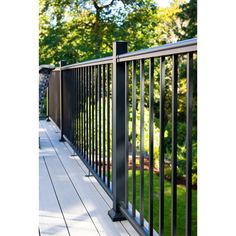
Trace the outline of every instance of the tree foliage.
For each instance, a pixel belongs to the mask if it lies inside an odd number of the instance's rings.
[[[176,33],[180,39],[181,40],[197,37],[197,0],[190,0],[189,3],[186,3],[181,6],[181,10],[178,14],[178,16],[181,22],[181,26],[182,30],[181,32],[177,31],[176,32]]]
[[[170,6],[165,8],[159,7],[155,0],[138,0],[134,1],[128,0],[56,0],[52,1],[46,0],[39,0],[39,58],[40,64],[45,63],[52,63],[57,64],[62,59],[70,63],[111,55],[113,41],[122,40],[128,41],[129,51],[136,50],[153,46],[161,45],[183,39],[196,36],[196,0],[191,0],[188,4],[181,0],[174,0]]]

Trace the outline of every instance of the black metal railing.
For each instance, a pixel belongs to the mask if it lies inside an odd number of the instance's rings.
[[[140,235],[164,235],[164,206],[165,202],[164,185],[165,145],[166,105],[171,107],[171,119],[172,129],[171,138],[172,142],[171,173],[171,229],[171,235],[176,235],[177,219],[177,151],[178,97],[179,60],[185,59],[187,88],[186,107],[186,202],[185,235],[191,236],[192,214],[192,132],[193,82],[193,77],[197,77],[193,68],[193,57],[197,52],[197,39],[192,39],[158,47],[127,53],[127,42],[116,42],[113,46],[113,56],[71,65],[62,66],[53,72],[49,84],[49,116],[61,128],[61,140],[66,139],[70,142],[74,149],[108,194],[113,201],[113,208],[108,212],[113,221],[128,219]],[[159,183],[154,183],[153,179],[154,171],[154,139],[159,139]],[[154,215],[154,184],[159,184],[159,215]],[[144,174],[146,153],[143,147],[148,142],[148,187],[144,185]],[[166,104],[166,85],[170,85],[172,95],[170,104]],[[158,117],[159,123],[159,137],[155,137],[154,122]],[[158,228],[154,231],[154,217],[158,218]],[[148,202],[144,202],[145,187],[148,193]],[[158,92],[159,99],[158,104],[154,103],[154,98]],[[148,217],[144,217],[144,208],[148,210]],[[144,132],[148,133],[148,141],[144,137]],[[137,168],[140,170],[139,179],[137,179]],[[143,128],[148,122],[148,131]],[[140,117],[136,116],[139,109]],[[172,68],[166,68],[167,63]],[[137,137],[140,142],[137,147]],[[137,180],[140,186],[137,190]],[[139,122],[139,129],[136,128]],[[137,196],[139,201],[137,205]]]

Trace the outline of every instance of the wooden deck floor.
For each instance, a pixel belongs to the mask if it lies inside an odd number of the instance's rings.
[[[39,157],[39,172],[40,176],[39,181],[39,234],[42,236],[56,235],[54,236],[69,236],[106,235],[110,236],[123,235],[138,235],[128,221],[116,222],[112,222],[107,212],[112,206],[111,200],[99,184],[94,177],[84,177],[89,172],[78,156],[72,156],[73,151],[67,142],[59,142],[59,131],[53,122],[40,121],[40,141],[41,147]]]

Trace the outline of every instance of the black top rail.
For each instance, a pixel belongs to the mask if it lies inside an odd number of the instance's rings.
[[[169,56],[175,54],[179,54],[198,51],[197,50],[197,38],[192,38],[194,39],[190,39],[181,41],[175,43],[167,44],[160,46],[150,48],[127,53],[123,54],[117,56],[117,62],[122,62],[135,60],[142,59],[157,57],[165,56]]]
[[[62,70],[73,69],[83,67],[93,66],[107,64],[112,63],[113,58],[111,55],[110,57],[100,58],[92,60],[81,62],[82,63],[77,63],[65,66],[62,67]]]
[[[169,56],[175,54],[180,54],[190,52],[196,52],[197,50],[197,38],[192,38],[194,39],[190,39],[177,42],[154,47],[146,49],[139,50],[134,52],[130,52],[126,53],[116,56],[117,62],[122,62],[135,60],[142,59],[157,57],[164,56]],[[72,64],[61,67],[61,70],[73,69],[88,66],[93,66],[97,65],[108,64],[113,62],[113,58],[114,57],[110,56],[108,57],[100,58]],[[60,67],[56,67],[54,71],[60,70]]]

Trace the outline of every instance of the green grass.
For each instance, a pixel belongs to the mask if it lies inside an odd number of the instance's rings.
[[[186,190],[184,186],[177,186],[177,228],[176,235],[181,236],[185,236],[185,218],[186,194]],[[165,180],[164,187],[164,235],[167,236],[171,235],[171,183]],[[154,228],[158,233],[159,199],[159,176],[154,173],[154,206],[153,210],[154,214]],[[195,236],[197,235],[197,191],[193,189],[192,194],[192,235]],[[148,222],[148,210],[149,212],[148,206],[149,194],[148,190],[149,182],[149,175],[148,171],[144,171],[144,217]],[[139,192],[140,190],[140,171],[136,170],[136,208],[139,212],[140,196]],[[129,201],[132,205],[132,172],[130,169],[129,174]]]

